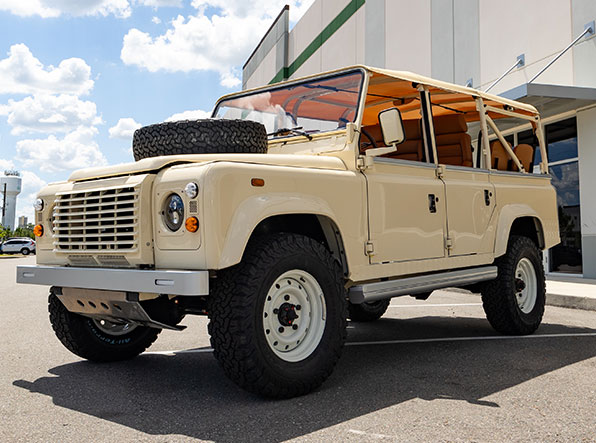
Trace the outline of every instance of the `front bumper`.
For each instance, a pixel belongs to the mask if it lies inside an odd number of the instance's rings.
[[[98,268],[64,267],[36,265],[38,266],[17,266],[17,283],[33,284],[71,288],[92,289],[146,293],[192,296],[201,296],[209,294],[209,271],[150,270]]]

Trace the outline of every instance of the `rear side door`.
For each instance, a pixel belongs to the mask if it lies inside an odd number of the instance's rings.
[[[490,181],[488,171],[469,167],[460,167],[447,165],[440,168],[441,178],[445,185],[447,212],[447,244],[449,256],[458,256],[493,252],[495,232],[491,220],[495,212],[496,202],[494,185]]]
[[[20,245],[17,240],[10,240],[6,242],[5,242],[3,246],[3,252],[15,252],[20,251]]]

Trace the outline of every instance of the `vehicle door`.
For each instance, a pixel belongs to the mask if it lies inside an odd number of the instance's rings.
[[[495,231],[491,221],[495,213],[496,201],[494,187],[490,181],[489,171],[474,166],[472,139],[464,113],[446,113],[444,108],[433,106],[433,127],[439,168],[438,173],[445,186],[447,217],[447,237],[446,242],[449,256],[459,256],[493,252]],[[478,128],[473,135],[476,139]],[[433,99],[431,94],[431,104]]]
[[[17,240],[8,240],[3,246],[3,252],[7,252],[8,253],[12,252],[16,252],[20,250],[19,245]]]
[[[369,231],[370,242],[368,249],[371,264],[380,264],[439,258],[445,257],[444,239],[446,215],[444,206],[445,190],[443,182],[437,178],[435,162],[428,162],[422,134],[421,119],[415,120],[404,120],[405,142],[397,146],[397,151],[386,156],[374,157],[372,166],[365,169],[368,191]],[[382,138],[381,132],[371,125],[366,130],[380,145]],[[361,141],[366,142],[364,136]]]

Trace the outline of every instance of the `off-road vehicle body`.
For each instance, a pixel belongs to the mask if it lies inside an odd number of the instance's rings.
[[[77,355],[96,362],[131,358],[148,348],[162,328],[181,329],[179,322],[187,314],[210,315],[209,331],[214,352],[227,375],[244,388],[263,395],[285,397],[303,394],[320,385],[333,369],[345,340],[346,320],[367,321],[381,318],[392,296],[411,295],[424,299],[435,289],[456,286],[481,292],[486,315],[495,329],[506,334],[531,334],[541,322],[545,300],[545,284],[540,252],[559,242],[555,189],[551,186],[541,122],[537,110],[529,105],[409,73],[357,66],[221,97],[210,120],[159,124],[140,129],[133,142],[136,163],[77,171],[67,181],[49,185],[40,192],[37,207],[37,265],[18,267],[18,282],[52,286],[49,301],[51,323],[63,344]],[[534,130],[535,143],[512,146],[506,130],[524,125]]]

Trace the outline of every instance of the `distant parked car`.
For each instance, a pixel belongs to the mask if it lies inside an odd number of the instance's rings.
[[[29,238],[23,237],[25,238],[11,238],[6,241],[0,245],[0,252],[5,253],[20,253],[24,255],[28,255],[36,252],[36,242]]]

